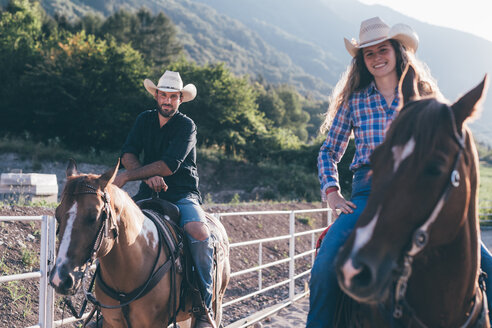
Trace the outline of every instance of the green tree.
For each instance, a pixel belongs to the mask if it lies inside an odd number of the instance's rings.
[[[0,69],[2,77],[0,81],[0,125],[3,131],[7,131],[18,133],[26,128],[23,115],[19,112],[19,108],[22,104],[29,90],[22,89],[19,83],[21,78],[27,69],[37,64],[42,58],[41,52],[42,36],[41,30],[43,19],[43,12],[38,3],[31,3],[27,0],[11,0],[1,13],[0,22]]]
[[[318,101],[306,100],[303,104],[303,110],[309,114],[310,118],[306,128],[310,140],[315,139],[320,133],[319,129],[321,126],[325,118],[325,114],[327,110],[329,103],[326,101]]]
[[[198,139],[199,145],[209,146],[216,145],[223,148],[227,154],[231,154],[243,152],[249,143],[254,143],[257,136],[263,134],[267,131],[263,114],[258,111],[255,101],[256,97],[254,89],[246,77],[235,77],[223,64],[200,66],[182,60],[171,65],[169,69],[179,71],[185,83],[194,83],[199,93],[194,101],[182,105],[181,110],[194,119],[198,127]]]
[[[29,90],[29,96],[24,100],[25,104],[23,114],[28,120],[34,134],[46,138],[60,137],[63,142],[73,147],[104,149],[114,149],[121,146],[136,116],[149,101],[142,86],[142,81],[149,71],[139,53],[126,44],[119,44],[112,38],[106,41],[97,39],[92,35],[87,35],[82,31],[59,42],[57,46],[45,51],[45,60],[28,71],[21,82],[24,90]]]
[[[286,114],[285,105],[283,101],[279,96],[276,91],[272,86],[268,86],[264,87],[262,85],[256,84],[258,96],[256,101],[258,105],[258,109],[266,115],[264,116],[272,121],[274,126],[279,127],[281,126],[283,121]]]
[[[118,11],[111,16],[107,18],[100,28],[97,34],[101,37],[107,34],[114,36],[118,42],[131,44],[133,48],[141,52],[144,56],[153,66],[160,67],[167,65],[181,52],[182,47],[176,37],[176,30],[171,20],[161,12],[154,16],[149,10],[142,8],[137,13],[133,13],[123,10]]]
[[[301,101],[301,97],[291,86],[283,85],[277,91],[279,98],[283,101],[285,110],[285,114],[282,121],[280,126],[284,128],[291,129],[299,138],[303,142],[307,141],[308,135],[306,128],[310,118],[307,112],[303,111]]]

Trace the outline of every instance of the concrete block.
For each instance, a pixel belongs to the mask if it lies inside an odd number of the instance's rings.
[[[58,188],[57,179],[55,174],[21,173],[2,173],[0,176],[0,199],[7,200],[19,200],[20,198],[32,201],[33,202],[44,200],[48,202],[56,202],[58,195]]]

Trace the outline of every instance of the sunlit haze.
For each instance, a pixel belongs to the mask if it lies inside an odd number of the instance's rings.
[[[490,16],[492,11],[492,0],[468,0],[464,1],[448,0],[358,0],[365,4],[377,4],[389,7],[403,14],[430,24],[452,28],[477,35],[486,39],[492,42],[492,20]]]

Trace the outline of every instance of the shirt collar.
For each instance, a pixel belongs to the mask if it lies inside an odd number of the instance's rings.
[[[377,91],[376,84],[375,86],[375,81],[373,80],[366,88],[366,95],[369,96],[374,95]]]
[[[369,96],[373,95],[376,93],[380,93],[376,86],[374,79],[366,88],[366,95]],[[395,94],[397,98],[398,96],[398,84],[395,88]]]

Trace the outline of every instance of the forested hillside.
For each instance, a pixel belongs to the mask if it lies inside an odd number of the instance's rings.
[[[89,14],[78,20],[69,21],[65,16],[48,16],[36,2],[32,3],[26,0],[11,0],[1,12],[0,25],[0,69],[4,78],[0,82],[0,128],[4,138],[20,138],[37,141],[53,147],[67,148],[90,153],[118,151],[139,112],[154,107],[154,101],[143,87],[142,80],[148,76],[156,82],[164,68],[179,71],[185,83],[193,82],[199,91],[195,100],[180,107],[183,112],[193,118],[198,127],[198,147],[213,162],[215,158],[241,162],[261,168],[258,172],[272,177],[278,174],[281,178],[259,180],[259,185],[277,183],[270,193],[281,200],[286,194],[290,198],[317,199],[316,154],[321,142],[317,135],[317,130],[323,117],[319,114],[326,110],[327,102],[303,97],[294,86],[272,84],[264,79],[252,80],[245,76],[237,76],[223,63],[201,65],[186,58],[173,21],[162,13],[154,14],[144,8],[136,12],[118,11],[107,17]]]
[[[464,91],[476,84],[486,72],[492,73],[492,43],[470,34],[425,23],[398,13],[389,8],[377,5],[366,5],[356,0],[308,0],[304,1],[286,0],[141,0],[111,0],[107,1],[85,0],[43,0],[42,5],[51,14],[57,12],[71,19],[90,13],[98,13],[107,17],[119,9],[136,11],[143,6],[150,9],[155,14],[162,11],[175,23],[178,37],[188,58],[201,65],[223,61],[234,74],[240,75],[247,74],[253,79],[263,79],[273,84],[288,83],[304,96],[326,100],[330,87],[335,84],[350,59],[343,45],[343,37],[357,37],[360,21],[369,17],[380,16],[391,25],[400,22],[411,25],[417,32],[420,38],[418,56],[428,64],[444,95],[453,101]],[[472,127],[477,137],[492,145],[492,130],[489,125],[492,120],[492,87],[480,120],[474,122]]]
[[[41,2],[22,0],[0,0],[3,5],[0,23],[0,67],[3,78],[0,82],[0,128],[5,137],[21,138],[93,153],[118,150],[138,113],[153,106],[154,102],[142,86],[143,79],[148,77],[156,81],[165,69],[180,70],[185,83],[193,82],[199,90],[196,100],[179,108],[195,120],[199,128],[198,146],[213,162],[217,157],[263,167],[266,176],[272,177],[272,168],[290,183],[275,187],[274,194],[291,196],[295,186],[316,186],[316,155],[323,138],[317,133],[327,107],[326,96],[349,59],[341,41],[343,36],[356,36],[360,17],[381,13],[391,24],[395,20],[409,21],[386,8],[364,7],[356,0],[309,0],[309,6],[290,0],[245,0],[230,2],[223,0],[145,0],[141,1],[121,0],[104,1],[88,0],[69,1],[47,0]],[[446,96],[449,84],[461,92],[474,85],[476,68],[467,67],[472,61],[443,71],[459,78],[437,79]],[[471,43],[475,38],[413,21],[408,22],[423,36],[442,31],[442,36],[455,37]],[[443,67],[445,60],[439,55],[437,65],[432,55],[436,49],[422,41],[420,53],[431,67]],[[490,110],[485,109],[482,120],[477,121],[479,139],[488,140]],[[309,187],[309,191],[302,190],[299,197],[310,199],[319,197],[316,187]],[[344,16],[346,5],[353,5],[353,17]],[[448,63],[455,54],[454,50],[444,57]],[[274,183],[273,179],[262,179],[263,183]],[[349,181],[342,169],[342,181]],[[466,74],[461,74],[464,65],[468,70]]]

